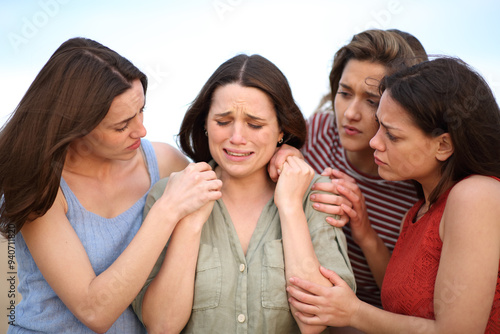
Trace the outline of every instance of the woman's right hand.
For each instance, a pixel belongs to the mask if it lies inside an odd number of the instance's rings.
[[[320,187],[328,187],[329,184],[315,183],[314,188],[316,190],[328,191],[340,195],[339,203],[334,203],[340,205],[341,217],[340,222],[329,217],[327,220],[331,225],[338,227],[344,226],[347,220],[350,224],[352,236],[355,242],[359,245],[365,240],[373,235],[373,230],[370,223],[365,201],[365,199],[355,179],[345,173],[335,169],[330,168],[326,168],[321,175],[328,176],[331,180],[331,184],[328,189]],[[328,202],[325,203],[325,196],[316,195],[315,202],[320,202],[323,200],[322,204],[332,204]],[[315,204],[315,208],[320,211],[330,213],[330,211],[327,212],[328,206],[324,205],[316,206]]]
[[[201,208],[208,203],[219,199],[222,195],[221,191],[222,181],[218,179],[215,173],[209,165],[203,161],[198,163],[191,163],[183,170],[179,172],[175,172],[171,174],[163,194],[154,205],[155,207],[166,205],[167,208],[173,208],[176,210],[168,212],[169,215],[176,214],[179,220]]]

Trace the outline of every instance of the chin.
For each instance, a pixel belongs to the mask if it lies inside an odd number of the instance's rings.
[[[391,173],[387,171],[384,171],[379,165],[378,172],[379,176],[385,180],[390,181],[401,181],[402,179],[393,173]]]

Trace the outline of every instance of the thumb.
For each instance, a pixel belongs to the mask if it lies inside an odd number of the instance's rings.
[[[323,172],[320,174],[323,176],[331,176],[332,174],[332,168],[328,167],[326,168],[325,168]]]
[[[339,286],[344,285],[346,284],[339,275],[334,272],[334,271],[327,269],[322,266],[320,266],[320,271],[325,278],[329,279],[331,283],[335,286]]]

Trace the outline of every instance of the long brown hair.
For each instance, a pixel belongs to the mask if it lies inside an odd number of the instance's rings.
[[[15,110],[0,132],[0,192],[1,196],[0,213],[0,232],[5,236],[19,232],[25,222],[31,221],[45,214],[52,205],[57,195],[62,171],[68,146],[73,140],[84,136],[97,126],[106,115],[114,98],[129,89],[133,80],[140,79],[145,93],[147,88],[147,77],[129,61],[114,51],[93,40],[82,38],[73,38],[63,43],[54,53],[38,74]]]
[[[420,62],[427,58],[425,51],[419,41],[411,34],[394,29],[390,30],[370,29],[359,33],[353,36],[350,42],[343,46],[335,53],[332,66],[329,77],[330,87],[330,92],[324,96],[315,112],[319,112],[324,111],[326,106],[331,102],[331,107],[333,111],[333,103],[339,87],[339,82],[345,67],[350,60],[368,61],[382,65],[385,69],[385,75],[389,75],[405,67],[411,66]]]
[[[204,85],[196,98],[188,109],[183,120],[178,137],[179,145],[184,153],[196,162],[203,161],[207,162],[212,159],[209,149],[208,139],[204,133],[206,119],[211,105],[213,94],[216,88],[233,83],[238,83],[245,87],[251,87],[259,89],[268,95],[274,105],[279,125],[284,134],[284,143],[299,148],[304,144],[306,136],[306,125],[305,120],[299,108],[294,101],[290,87],[286,78],[280,70],[270,61],[259,55],[245,55],[241,54],[228,60],[219,66]]]
[[[490,88],[483,78],[468,65],[459,59],[448,57],[424,62],[384,78],[381,84],[381,91],[387,90],[390,96],[402,106],[417,126],[430,137],[438,136],[444,133],[449,133],[451,138],[454,150],[453,154],[441,164],[441,180],[429,197],[430,204],[434,203],[441,194],[451,185],[470,175],[475,174],[500,177],[500,109]]]

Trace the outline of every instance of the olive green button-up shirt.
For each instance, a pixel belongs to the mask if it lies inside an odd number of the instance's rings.
[[[230,334],[301,333],[291,313],[287,299],[284,258],[280,220],[278,210],[272,198],[263,209],[245,255],[230,216],[222,200],[217,201],[209,218],[203,227],[195,277],[194,300],[191,317],[181,333],[225,333]],[[303,205],[309,228],[311,239],[318,259],[322,266],[335,271],[355,290],[355,282],[347,252],[346,240],[342,230],[331,226],[325,220],[327,215],[313,209],[309,199],[311,192],[310,187],[304,196]],[[151,207],[155,200],[161,196],[166,185],[166,180],[161,180],[151,191],[147,206]],[[133,303],[137,315],[141,318],[142,302],[146,289],[144,288]],[[163,261],[165,250],[160,257],[149,278],[146,287],[158,272]],[[328,178],[316,176],[312,182],[330,182]]]

